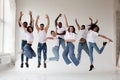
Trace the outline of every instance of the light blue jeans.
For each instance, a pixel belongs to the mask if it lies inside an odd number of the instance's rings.
[[[47,59],[47,47],[46,43],[38,43],[37,54],[38,52],[38,62],[41,62],[41,55],[43,49],[43,53],[44,63],[45,63]]]
[[[89,42],[89,51],[91,59],[91,64],[93,64],[93,48],[99,53],[97,54],[102,54],[103,51],[105,47],[104,45],[103,47],[99,49],[97,45],[96,44],[96,43]]]
[[[68,53],[70,57],[70,58],[75,65],[77,66],[79,64],[79,60],[75,57],[74,50],[74,46],[72,42],[67,42],[67,45],[64,50],[63,55],[62,54],[64,61],[67,63],[65,64],[70,64],[71,62],[68,57]]]
[[[52,49],[53,53],[55,57],[48,58],[50,59],[48,60],[55,61],[53,60],[58,61],[59,59],[59,46],[54,46]]]
[[[31,46],[33,45],[31,44],[26,44],[24,47],[24,54],[27,58],[32,59],[32,57],[36,57],[36,55],[34,51]]]
[[[82,51],[83,50],[86,52],[90,59],[90,63],[91,61],[92,63],[91,59],[92,60],[89,53],[89,49],[87,43],[88,42],[79,42],[78,49],[78,53],[77,57],[80,62]]]
[[[61,44],[62,47],[64,51],[65,48],[65,40],[59,37],[58,36],[59,42],[59,48]]]

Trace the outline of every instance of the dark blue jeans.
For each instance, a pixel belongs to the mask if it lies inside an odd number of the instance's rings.
[[[38,62],[41,62],[41,53],[43,49],[43,53],[44,63],[45,63],[47,59],[47,47],[46,43],[38,43],[37,54],[38,52]]]
[[[25,49],[23,49],[25,45],[26,43],[27,45],[27,41],[26,40],[22,40],[21,47],[22,51],[21,58],[21,62],[25,61],[24,60],[24,52],[23,54],[24,50]],[[26,57],[26,62],[28,62],[28,57]]]
[[[70,58],[75,65],[77,66],[79,64],[79,60],[75,57],[74,50],[74,46],[72,42],[67,42],[67,45],[64,50],[63,54],[63,58],[66,63],[66,64],[70,64],[71,62],[68,57],[68,53],[70,57]]]

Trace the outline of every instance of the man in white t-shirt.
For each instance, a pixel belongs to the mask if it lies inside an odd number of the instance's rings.
[[[57,29],[57,36],[59,40],[59,46],[60,48],[60,44],[64,50],[65,46],[64,36],[66,32],[66,30],[63,26],[61,22],[58,22],[58,20],[62,15],[63,14],[59,14],[59,15],[55,20],[55,26]]]
[[[38,66],[37,67],[39,68],[41,64],[41,54],[43,50],[44,65],[44,69],[45,68],[47,67],[46,63],[47,57],[47,50],[46,37],[48,30],[50,22],[48,14],[47,16],[46,14],[47,24],[45,28],[44,24],[40,24],[40,28],[38,25],[39,16],[37,16],[35,24],[37,32],[38,32],[38,45],[37,49],[38,57]]]
[[[59,38],[58,40],[57,35],[55,31],[51,31],[51,37],[47,37],[47,39],[49,39],[53,41],[53,44],[52,51],[54,55],[54,57],[50,57],[49,60],[52,61],[58,61],[59,59]]]
[[[21,23],[21,19],[23,15],[22,10],[19,15],[19,17],[18,22],[21,34],[22,41],[21,46],[22,51],[21,58],[21,68],[23,68],[24,62],[24,52],[23,54],[24,50],[25,49],[23,49],[25,45],[26,43],[27,45],[26,34],[26,33],[24,29],[27,29],[28,23],[26,21],[22,23],[22,26]],[[28,25],[32,25],[32,12],[31,11],[29,12],[30,18],[30,24]],[[27,68],[28,66],[29,68],[28,61],[28,57],[26,57],[26,64],[25,62]]]

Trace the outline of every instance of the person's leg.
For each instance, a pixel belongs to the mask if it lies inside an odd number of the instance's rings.
[[[23,61],[24,63],[24,52],[23,54],[24,50],[24,47],[27,42],[27,41],[22,40],[21,47],[22,52],[21,55],[21,68],[23,68],[23,63],[24,65]]]
[[[64,50],[62,55],[64,60],[66,63],[66,64],[70,64],[72,62],[68,59],[68,55],[69,47],[68,42],[67,45]]]
[[[89,55],[91,63],[89,71],[92,71],[93,67],[94,69],[93,62],[93,43],[89,42]]]
[[[38,66],[37,67],[39,68],[41,64],[41,57],[42,45],[41,43],[38,43],[37,54],[38,52]]]
[[[46,63],[47,57],[47,46],[45,42],[43,45],[43,52],[44,64],[44,68],[46,68],[47,67]]]
[[[80,62],[82,52],[83,46],[83,45],[84,44],[80,43],[78,45],[78,51],[77,58],[79,61]]]
[[[77,66],[79,64],[79,60],[75,57],[74,51],[74,47],[73,43],[69,43],[69,55],[73,63]]]
[[[58,50],[59,50],[58,46],[54,46],[52,49],[52,51],[54,55],[54,57],[49,58],[49,60],[53,60],[54,62],[54,60],[58,61],[59,59],[59,54]]]
[[[85,52],[86,52],[89,57],[91,64],[92,62],[92,57],[90,57],[89,49],[87,43],[85,41],[83,48]]]
[[[99,54],[102,54],[103,51],[105,47],[104,45],[100,50],[98,47],[95,42],[94,44],[93,42],[93,46],[95,49]]]
[[[65,48],[65,40],[61,38],[60,41],[60,42],[64,51]]]

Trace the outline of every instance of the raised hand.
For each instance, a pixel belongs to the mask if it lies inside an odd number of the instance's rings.
[[[23,16],[23,12],[21,10],[20,12],[20,17],[22,17]]]
[[[29,15],[32,15],[32,11],[29,11]]]
[[[48,20],[49,17],[47,13],[45,16]]]

